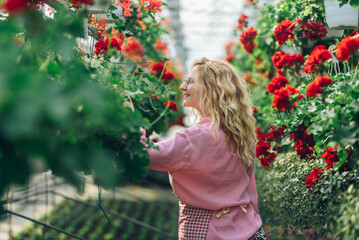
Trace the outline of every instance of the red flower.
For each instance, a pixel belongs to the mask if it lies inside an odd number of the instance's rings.
[[[241,33],[240,37],[240,41],[243,45],[243,48],[249,52],[250,53],[252,53],[253,49],[257,46],[257,44],[253,42],[257,34],[257,31],[252,27],[250,28],[245,30]]]
[[[348,61],[351,55],[358,55],[359,43],[359,38],[354,38],[350,36],[349,36],[345,38],[339,43],[337,47],[337,51],[336,55],[338,59],[340,59],[344,61]]]
[[[276,156],[275,153],[271,152],[273,153],[269,153],[263,156],[259,159],[261,164],[264,168],[269,169],[271,165],[271,163],[275,160]]]
[[[132,0],[119,0],[119,3],[120,5],[123,10],[123,15],[126,17],[131,17],[132,15],[132,10],[133,12],[132,8],[131,10]]]
[[[269,82],[267,89],[270,94],[275,94],[275,91],[281,89],[283,86],[284,88],[289,81],[288,80],[288,79],[283,76],[278,76],[274,78],[273,78],[271,82]]]
[[[284,134],[283,130],[288,128],[286,127],[288,126],[283,125],[282,126],[277,128],[276,130],[275,127],[276,126],[270,126],[269,128],[271,131],[265,134],[265,139],[267,139],[269,141],[273,141],[280,140],[280,139]]]
[[[309,21],[305,24],[301,24],[299,27],[299,29],[303,29],[302,36],[304,39],[307,35],[308,39],[312,40],[319,40],[327,35],[327,31],[324,26],[323,23],[312,22],[308,20]]]
[[[308,86],[307,93],[306,91],[307,97],[315,97],[319,94],[325,93],[324,92],[322,88],[327,86],[333,83],[333,80],[330,78],[326,76],[321,76],[319,77],[318,77],[311,83]]]
[[[34,7],[36,9],[38,8],[37,4],[39,4],[43,5],[40,0],[5,0],[5,1],[2,6],[0,6],[1,8],[5,8],[3,9],[10,14],[19,14],[24,12],[30,8],[30,7]]]
[[[284,63],[284,59],[286,59],[286,56],[290,55],[287,53],[285,53],[281,50],[279,50],[275,52],[271,58],[272,61],[275,68],[279,68],[279,69],[283,68],[286,64]]]
[[[165,71],[162,76],[162,79],[168,81],[169,81],[173,80],[174,76],[174,74],[170,72],[166,71]]]
[[[152,98],[156,100],[158,100],[158,96],[157,96],[152,93],[151,95],[151,99]]]
[[[109,38],[107,36],[106,40],[99,40],[97,43],[96,41],[94,53],[97,55],[101,54],[106,54],[106,53],[108,49],[109,42]],[[115,48],[119,51],[121,51],[121,44],[123,44],[116,39],[121,39],[120,35],[119,37],[118,35],[117,38],[111,38],[111,42],[110,46],[111,48]]]
[[[226,56],[226,61],[231,62],[232,62],[233,58],[234,60],[235,55],[231,54]]]
[[[144,54],[142,50],[142,47],[138,40],[135,39],[131,37],[132,38],[128,38],[127,43],[124,50],[127,57],[134,58],[135,61],[137,58],[142,59],[142,58]]]
[[[162,52],[166,53],[168,52],[168,48],[166,43],[158,39],[157,39],[155,43],[155,47],[154,45],[155,50],[160,51],[164,51]]]
[[[258,111],[257,107],[253,106],[251,107],[252,111],[252,116],[255,117]]]
[[[334,164],[334,163],[339,161],[339,157],[337,156],[338,150],[333,150],[339,145],[334,146],[336,147],[328,147],[325,152],[322,156],[324,160],[327,164],[326,170],[332,168]]]
[[[324,169],[318,169],[314,167],[312,172],[306,177],[306,188],[310,188],[313,184],[317,182],[324,171]]]
[[[251,54],[253,51],[253,50],[257,45],[257,43],[253,42],[249,42],[251,43],[247,43],[243,45],[243,47],[247,52]]]
[[[283,20],[282,22],[278,24],[274,31],[274,35],[280,46],[281,45],[286,41],[289,40],[293,40],[295,37],[292,31],[294,30],[295,24],[293,23],[289,20]]]
[[[300,124],[302,125],[299,125],[298,130],[290,135],[291,138],[294,138],[295,143],[294,147],[296,148],[297,154],[302,159],[307,159],[307,158],[312,156],[315,143],[314,139],[313,134],[308,134],[308,130],[306,126],[304,124]]]
[[[269,143],[265,141],[259,141],[256,147],[256,157],[260,157],[262,155],[266,155],[268,151],[269,151],[271,147]]]
[[[28,6],[28,1],[26,0],[7,0],[3,5],[3,6],[7,12],[11,13],[9,14],[14,14],[22,12],[26,10]]]
[[[300,91],[296,89],[292,86],[291,85],[287,85],[286,88],[282,88],[276,91],[274,97],[273,96],[273,101],[272,108],[276,108],[280,111],[283,111],[293,109],[297,105],[296,102],[293,102],[293,104],[290,100],[290,95],[293,95],[297,93],[300,93]],[[299,99],[300,100],[301,100],[300,96]]]
[[[163,72],[163,68],[164,68],[163,64],[159,63],[155,64],[152,68],[153,70],[159,74],[161,74]]]
[[[238,20],[237,30],[238,29],[246,28],[248,23],[247,19],[248,17],[247,15],[243,14],[242,14]]]
[[[167,107],[168,105],[170,110],[178,112],[177,105],[175,102],[169,101],[167,101],[164,103]]]
[[[147,11],[153,11],[157,13],[157,12],[161,12],[162,11],[161,6],[162,8],[162,0],[141,0],[139,3],[140,6],[144,6]]]
[[[319,45],[314,48],[306,63],[306,65],[303,72],[306,73],[311,73],[320,72],[324,62],[332,58],[332,56],[330,52],[322,45]]]

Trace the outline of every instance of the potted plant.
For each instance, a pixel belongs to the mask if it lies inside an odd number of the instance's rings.
[[[328,24],[329,28],[334,29],[350,29],[357,28],[358,24],[358,9],[357,7],[355,8],[348,4],[339,4],[337,0],[324,0],[325,12],[327,24]]]

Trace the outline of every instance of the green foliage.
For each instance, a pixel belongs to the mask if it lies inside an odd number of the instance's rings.
[[[112,63],[107,60],[99,62],[95,67],[80,59],[84,57],[76,48],[76,38],[84,36],[83,22],[86,11],[72,11],[65,5],[56,1],[49,1],[55,12],[53,19],[46,17],[39,11],[31,10],[19,15],[11,15],[0,23],[0,89],[0,166],[0,197],[11,184],[26,184],[31,173],[39,170],[33,168],[35,162],[42,162],[46,170],[51,169],[53,174],[60,176],[81,190],[82,181],[77,172],[91,173],[95,181],[105,187],[137,181],[146,174],[146,167],[149,163],[148,154],[140,140],[140,127],[161,131],[166,128],[167,124],[178,116],[169,111],[164,104],[164,101],[177,99],[177,94],[154,77],[142,71],[126,59],[118,63]],[[154,38],[165,31],[161,29],[146,33],[131,30],[146,39],[152,44]],[[149,107],[151,93],[158,95],[158,103]],[[123,104],[132,99],[135,104],[135,112]],[[147,24],[155,24],[154,16]],[[153,147],[152,143],[148,141],[148,148]],[[157,124],[150,123],[158,118]]]
[[[269,132],[269,126],[279,127],[283,125],[287,126],[282,137],[278,140],[271,142],[271,152],[276,153],[276,158],[268,170],[261,167],[256,171],[256,177],[259,196],[260,210],[264,223],[273,226],[283,226],[292,229],[316,229],[315,237],[339,237],[345,239],[356,239],[358,235],[358,228],[354,225],[358,215],[354,213],[357,206],[353,202],[357,200],[357,190],[359,163],[359,133],[358,129],[359,109],[358,101],[359,93],[358,77],[356,67],[345,62],[335,63],[334,59],[326,62],[325,68],[329,77],[333,80],[333,84],[323,88],[323,93],[316,97],[306,97],[307,86],[318,76],[310,74],[296,73],[290,70],[284,71],[290,85],[301,91],[304,100],[296,100],[297,106],[289,111],[282,111],[272,108],[273,95],[268,93],[267,88],[268,83],[276,74],[271,58],[274,52],[280,48],[273,34],[275,27],[282,21],[286,19],[294,21],[298,16],[304,23],[308,20],[326,23],[322,1],[311,0],[307,1],[281,1],[275,5],[266,5],[261,9],[257,9],[259,13],[255,28],[258,33],[255,41],[258,45],[250,55],[241,49],[241,44],[238,45],[233,64],[242,72],[249,72],[251,77],[246,80],[252,91],[252,103],[259,109],[256,115],[257,125],[265,132]],[[313,153],[309,159],[300,159],[291,134],[296,132],[302,123],[309,128],[307,134],[313,134],[315,144]],[[301,48],[303,57],[307,60],[315,45],[329,46],[338,44],[338,40],[322,40],[314,42],[302,37],[300,30],[296,28],[293,32],[296,38],[284,44]],[[324,170],[322,175],[310,188],[306,188],[306,178],[312,172],[313,168],[323,169],[328,165],[324,162],[323,155],[327,148],[336,146],[337,154],[339,161],[335,162],[333,168]],[[254,63],[260,57],[260,62]],[[353,154],[349,153],[352,148]],[[332,71],[336,66],[337,70]],[[276,150],[280,147],[281,151]]]

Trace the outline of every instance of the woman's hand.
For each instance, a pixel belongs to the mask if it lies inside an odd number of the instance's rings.
[[[123,104],[123,105],[131,108],[133,112],[134,110],[134,106],[131,98],[129,94],[125,92],[124,95],[128,97],[129,101],[125,101]]]

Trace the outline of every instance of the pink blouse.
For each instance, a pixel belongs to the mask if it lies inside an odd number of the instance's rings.
[[[215,211],[208,226],[207,239],[213,240],[217,239],[230,240],[247,240],[261,227],[262,222],[258,209],[258,205],[256,185],[254,175],[254,163],[249,168],[236,156],[232,155],[229,151],[226,144],[223,131],[219,131],[218,139],[209,132],[210,118],[205,118],[194,126],[190,128],[177,132],[174,138],[154,144],[159,147],[159,151],[155,149],[149,149],[150,162],[149,168],[160,171],[168,171],[171,185],[174,193],[180,201],[188,205]],[[215,215],[229,207],[229,212],[222,214],[219,218]]]

